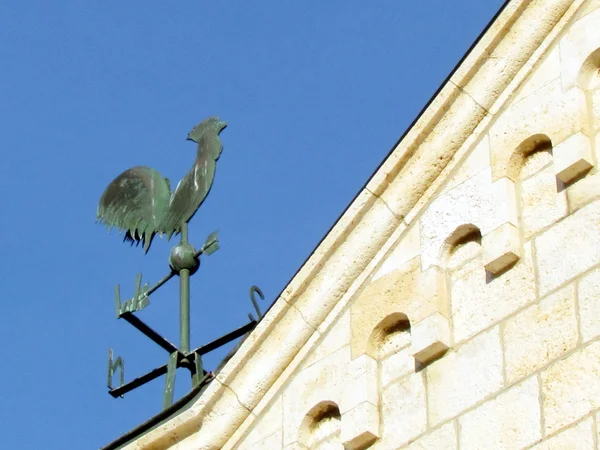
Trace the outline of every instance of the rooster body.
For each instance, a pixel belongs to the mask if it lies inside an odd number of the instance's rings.
[[[196,159],[192,168],[179,183],[172,193],[169,181],[151,167],[139,166],[127,170],[112,181],[103,193],[98,206],[97,219],[110,228],[115,227],[125,232],[124,240],[133,243],[142,243],[145,252],[147,252],[155,234],[165,234],[169,237],[180,232],[182,225],[190,220],[204,201],[213,184],[216,168],[216,163],[223,149],[219,134],[227,125],[214,116],[202,122],[189,133],[187,139],[196,142],[198,146]]]

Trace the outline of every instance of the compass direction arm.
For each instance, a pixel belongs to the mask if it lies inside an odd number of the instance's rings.
[[[123,314],[143,310],[149,303],[149,291],[147,282],[144,286],[141,285],[142,275],[140,272],[136,278],[135,290],[132,298],[124,303],[121,303],[120,292],[120,286],[118,283],[115,287],[115,302],[117,318],[121,318]]]
[[[250,297],[253,305],[257,314],[258,318],[257,320],[261,320],[261,319],[263,315],[261,311],[258,303],[255,297],[255,294],[259,294],[258,295],[262,300],[266,299],[262,291],[258,286],[254,285],[250,287]],[[251,321],[255,320],[252,314],[250,313],[249,312],[248,316]]]
[[[108,354],[108,365],[107,386],[109,390],[113,390],[113,377],[116,370],[120,369],[119,386],[120,387],[124,385],[124,359],[120,356],[115,360],[113,362],[113,353],[112,349],[109,349]]]
[[[194,254],[194,258],[198,258],[200,255],[204,254],[208,256],[214,253],[220,248],[218,236],[218,229],[209,235],[201,249]]]

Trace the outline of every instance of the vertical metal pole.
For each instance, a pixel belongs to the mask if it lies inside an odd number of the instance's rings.
[[[190,287],[190,273],[189,269],[183,269],[179,271],[180,283],[180,350],[184,353],[189,352],[190,342],[190,295],[189,291]],[[181,230],[181,245],[188,245],[188,223],[183,223]]]

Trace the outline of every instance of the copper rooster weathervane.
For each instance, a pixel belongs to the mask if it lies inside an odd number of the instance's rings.
[[[115,227],[125,233],[124,240],[136,245],[141,243],[146,254],[155,235],[166,235],[168,239],[177,234],[181,236],[180,243],[172,249],[169,260],[170,272],[152,287],[142,284],[142,275],[138,273],[133,297],[121,303],[119,284],[115,288],[116,316],[124,319],[169,353],[169,362],[128,383],[124,384],[124,361],[122,357],[114,359],[111,348],[108,355],[108,386],[110,394],[116,398],[146,383],[166,374],[163,408],[173,405],[173,397],[176,369],[182,366],[191,372],[193,388],[200,389],[211,381],[212,374],[203,369],[201,356],[253,330],[262,315],[254,296],[256,292],[264,299],[262,292],[254,286],[250,290],[251,299],[258,315],[256,320],[251,314],[249,323],[207,344],[190,351],[190,278],[199,268],[201,255],[210,255],[219,249],[218,232],[212,232],[198,251],[188,241],[188,223],[209,194],[214,180],[217,162],[223,149],[219,135],[227,125],[217,117],[210,117],[192,129],[186,138],[197,144],[197,154],[192,168],[171,193],[170,182],[151,167],[139,166],[127,170],[112,181],[103,193],[98,206],[97,220],[110,228]],[[175,276],[180,276],[180,346],[176,346],[152,329],[134,314],[149,305],[150,295]],[[120,385],[113,388],[113,375],[120,369]]]

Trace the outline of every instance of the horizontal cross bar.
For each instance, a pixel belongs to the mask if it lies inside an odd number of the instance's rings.
[[[241,327],[213,341],[209,343],[199,347],[187,354],[189,355],[195,353],[202,355],[206,354],[224,345],[237,338],[242,336],[253,329],[256,325],[258,323],[254,320]]]
[[[195,372],[195,365],[191,363],[195,357],[199,357],[212,351],[251,331],[258,324],[254,320],[239,328],[223,336],[184,355],[175,346],[159,335],[146,325],[141,320],[131,313],[125,313],[122,317],[167,351],[169,351],[167,344],[173,347],[171,353],[178,352],[177,367],[186,367],[193,375]],[[130,382],[116,388],[109,390],[109,394],[115,398],[119,397],[167,373],[168,363],[157,368],[146,374],[135,379]],[[207,375],[206,370],[203,375]]]
[[[132,313],[126,312],[120,316],[161,347],[166,350],[169,354],[178,351],[178,348],[147,325],[140,319]]]

